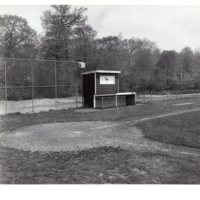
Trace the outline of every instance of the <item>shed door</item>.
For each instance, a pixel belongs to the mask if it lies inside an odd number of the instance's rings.
[[[93,103],[94,87],[94,74],[85,74],[87,75],[83,75],[83,93],[84,103],[84,107],[93,107]]]

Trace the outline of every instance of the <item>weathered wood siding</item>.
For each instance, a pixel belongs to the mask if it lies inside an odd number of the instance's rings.
[[[97,73],[96,76],[96,94],[114,94],[118,92],[118,82],[119,82],[118,78],[118,74],[111,74],[101,73]],[[100,75],[105,75],[109,76],[114,75],[115,77],[115,84],[111,85],[109,84],[105,84],[101,85],[100,82]]]
[[[116,105],[116,96],[103,96],[101,97],[96,97],[96,108],[108,108],[115,107]]]
[[[130,95],[124,94],[126,95],[120,95],[104,96],[96,96],[96,108],[105,108],[116,107],[127,106],[134,105],[135,103],[135,94]]]

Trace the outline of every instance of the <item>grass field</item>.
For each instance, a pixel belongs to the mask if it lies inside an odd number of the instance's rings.
[[[0,132],[2,133],[9,130],[17,130],[22,127],[46,123],[85,122],[102,122],[114,124],[115,126],[99,129],[99,134],[93,136],[97,143],[95,147],[87,148],[81,150],[48,152],[36,151],[26,151],[16,148],[12,148],[5,146],[0,146],[0,183],[40,183],[57,183],[61,184],[84,183],[125,183],[132,184],[159,183],[182,184],[191,183],[200,184],[200,135],[200,125],[199,121],[200,111],[200,100],[196,98],[193,99],[182,99],[170,101],[166,101],[126,107],[92,111],[71,109],[67,110],[46,112],[31,114],[9,115],[0,117]],[[88,142],[91,138],[89,135],[90,130],[85,129],[84,135],[82,135],[81,142]],[[169,115],[164,117],[164,114],[175,113],[179,111],[179,114]],[[140,130],[137,136],[134,131],[134,128]],[[115,145],[112,143],[106,144],[107,140],[114,141]],[[58,133],[54,136],[59,137]],[[14,133],[12,131],[8,134]]]
[[[142,129],[145,136],[147,138],[165,143],[190,147],[195,148],[200,148],[200,125],[199,121],[200,117],[200,112],[191,112],[193,113],[189,113],[176,116],[173,116],[167,119],[167,120],[162,118],[160,119],[149,121],[141,124],[138,126]]]

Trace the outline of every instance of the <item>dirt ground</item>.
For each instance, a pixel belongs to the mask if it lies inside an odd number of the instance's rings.
[[[33,102],[31,101],[33,100],[24,100],[14,101],[8,100],[7,103],[7,113],[18,113],[18,112],[26,114],[26,113],[30,113],[35,112],[33,113],[38,113],[42,111],[56,110],[57,109],[59,110],[64,109],[75,108],[76,106],[76,97],[68,97],[66,98],[58,98],[57,100],[53,99],[34,99]],[[6,103],[5,101],[0,101],[0,115],[4,115],[6,111],[5,109]],[[78,103],[77,105],[78,107],[82,106],[81,100],[81,96],[77,98]],[[32,107],[32,103],[33,103],[33,109]]]
[[[200,141],[200,139],[197,134],[200,130],[200,126],[198,120],[200,116],[200,103],[198,99],[190,100],[191,104],[187,104],[188,100],[167,101],[158,103],[149,104],[113,109],[98,110],[93,112],[88,111],[84,112],[71,109],[64,111],[56,111],[27,115],[9,115],[1,118],[0,131],[1,131],[0,162],[0,183],[25,183],[32,184],[57,183],[61,184],[65,183],[126,183],[130,184],[141,183],[143,184],[148,183],[178,183],[182,184],[191,183],[200,184],[200,150],[197,145]],[[173,123],[173,119],[176,122],[177,126]]]

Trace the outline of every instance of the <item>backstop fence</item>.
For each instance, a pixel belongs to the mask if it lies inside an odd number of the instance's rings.
[[[82,98],[81,75],[81,70],[79,67],[78,62],[74,61],[61,61],[51,60],[29,59],[1,58],[0,61],[0,115],[11,113],[29,113],[52,110],[63,109],[78,107],[82,106]]]
[[[64,109],[82,107],[83,101],[82,97],[81,70],[77,61],[61,61],[53,60],[31,59],[4,58],[0,58],[0,115],[11,113],[31,113],[44,111]],[[132,92],[137,92],[136,103],[145,103],[166,100],[173,100],[185,98],[200,98],[200,90],[172,91],[163,91],[156,93],[151,91],[139,90]]]

